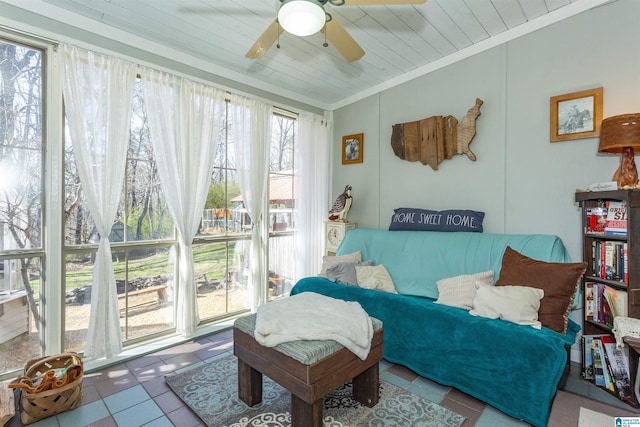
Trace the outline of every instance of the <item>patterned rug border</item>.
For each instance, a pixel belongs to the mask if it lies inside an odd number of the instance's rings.
[[[237,358],[232,355],[226,355],[174,375],[166,376],[165,381],[175,394],[202,419],[205,424],[211,427],[241,427],[254,426],[291,427],[290,406],[290,393],[267,377],[263,377],[263,402],[253,407],[249,407],[237,397]],[[381,380],[380,385],[380,402],[373,408],[369,408],[351,399],[352,391],[350,382],[325,397],[324,404],[324,426],[337,427],[352,427],[366,425],[393,426],[408,425],[419,425],[425,427],[460,427],[464,421],[464,417],[435,403],[392,384]]]

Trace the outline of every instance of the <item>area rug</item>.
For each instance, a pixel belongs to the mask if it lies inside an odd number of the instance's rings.
[[[261,403],[253,407],[248,406],[237,397],[237,358],[233,356],[226,356],[181,373],[164,378],[171,389],[210,427],[244,427],[253,426],[288,427],[292,425],[290,412],[291,398],[290,393],[267,377],[263,377],[263,399]],[[379,402],[375,407],[369,408],[352,399],[351,383],[348,383],[325,397],[323,415],[324,426],[337,427],[384,426],[458,427],[465,421],[464,417],[387,382],[381,381]]]

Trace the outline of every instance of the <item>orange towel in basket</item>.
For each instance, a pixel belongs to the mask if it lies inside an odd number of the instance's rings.
[[[36,377],[35,379],[27,376],[21,376],[8,385],[11,388],[20,388],[29,393],[35,393],[62,387],[78,378],[82,373],[82,367],[71,363],[69,365],[61,370],[51,369],[45,372],[41,378]]]

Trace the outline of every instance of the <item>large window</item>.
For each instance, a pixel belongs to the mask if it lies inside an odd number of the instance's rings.
[[[140,80],[133,93],[130,137],[127,151],[126,172],[120,204],[109,235],[111,246],[121,320],[121,331],[123,342],[173,329],[173,284],[175,268],[174,261],[175,244],[173,223],[167,207],[158,176],[148,126],[147,116]],[[99,236],[90,214],[76,168],[72,144],[67,134],[65,141],[65,225],[65,350],[82,352],[85,346],[90,313],[92,274]]]
[[[44,312],[42,304],[44,288],[42,269],[43,261],[43,161],[45,149],[43,141],[43,92],[44,88],[43,51],[0,40],[0,372],[23,367],[25,360],[40,356],[43,342],[42,316]]]
[[[269,227],[270,231],[269,248],[269,258],[268,299],[270,300],[288,295],[294,281],[294,238],[293,234],[296,224],[296,207],[294,194],[295,180],[295,170],[294,157],[296,121],[292,117],[280,114],[274,114],[272,121],[272,132],[270,156],[269,181]]]
[[[66,126],[62,104],[44,107],[47,51],[0,40],[0,377],[7,378],[11,373],[23,368],[26,360],[59,351],[83,352],[86,345],[91,308],[92,279],[99,238],[78,173],[74,151]],[[161,185],[147,119],[147,112],[142,87],[143,81],[139,80],[132,95],[131,129],[128,142],[125,177],[118,209],[109,234],[118,298],[122,343],[128,345],[175,331],[175,280],[179,277],[177,236]],[[251,232],[254,225],[243,202],[237,177],[232,127],[231,108],[226,108],[218,131],[210,186],[199,229],[193,245],[198,311],[202,324],[248,310]],[[271,150],[269,176],[268,237],[268,280],[259,285],[270,299],[287,296],[293,280],[293,235],[296,225],[294,145],[297,120],[290,114],[277,113],[272,116]],[[45,146],[47,132],[46,111],[61,132],[59,137],[54,133]],[[53,171],[45,173],[47,161],[51,161]],[[61,93],[60,82],[55,82],[56,90]],[[45,187],[53,190],[45,195]]]
[[[174,280],[177,275],[175,262],[177,246],[173,226],[158,177],[142,88],[139,80],[134,95],[126,174],[120,206],[112,227],[110,236],[120,310],[123,342],[138,341],[148,335],[165,332],[173,328]],[[211,175],[211,182],[199,229],[193,244],[197,303],[201,322],[213,321],[247,309],[251,230],[253,223],[242,200],[235,165],[235,154],[232,137],[230,111],[227,107],[221,120],[222,125],[217,133],[214,165]],[[81,352],[85,344],[90,309],[91,271],[97,247],[98,237],[82,194],[82,189],[75,167],[72,146],[67,142],[65,149],[65,247],[66,262],[65,349]],[[293,198],[293,150],[295,122],[293,118],[278,114],[273,116],[271,145],[269,214],[270,244],[268,291],[271,298],[288,295],[293,275],[292,260],[295,205]]]
[[[203,214],[202,225],[194,247],[194,257],[198,295],[198,310],[202,320],[212,319],[247,308],[247,288],[250,272],[250,232],[253,224],[242,199],[235,166],[235,153],[230,129],[233,125],[227,112],[224,129],[218,135],[216,154],[209,193]],[[293,233],[295,228],[294,173],[294,134],[296,119],[279,113],[272,116],[272,125],[269,185],[269,268],[267,286],[268,298],[272,299],[288,295],[293,279]]]
[[[198,313],[202,321],[212,320],[228,314],[247,309],[247,289],[250,253],[249,255],[251,221],[243,204],[236,172],[235,155],[231,129],[230,110],[228,102],[221,128],[217,136],[214,162],[211,177],[211,182],[199,231],[194,242],[194,263],[196,280]]]

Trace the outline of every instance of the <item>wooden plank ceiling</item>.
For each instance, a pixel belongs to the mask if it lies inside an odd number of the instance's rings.
[[[64,11],[66,24],[88,27],[95,21],[93,31],[127,42],[120,33],[106,31],[113,27],[150,42],[146,48],[169,57],[178,52],[195,66],[213,71],[225,77],[323,109],[333,109],[482,50],[607,2],[609,0],[429,0],[423,5],[365,6],[326,6],[327,10],[341,23],[367,53],[357,62],[347,63],[332,46],[323,47],[324,37],[320,34],[307,37],[296,37],[284,32],[279,40],[280,48],[273,46],[262,59],[250,60],[244,55],[276,16],[279,0],[39,0],[28,4],[40,3]],[[21,1],[7,0],[20,8]]]

